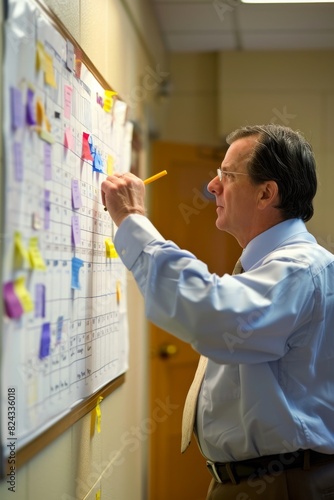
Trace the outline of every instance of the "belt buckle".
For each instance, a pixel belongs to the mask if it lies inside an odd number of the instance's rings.
[[[222,481],[219,475],[216,467],[216,463],[210,460],[207,460],[206,464],[208,469],[214,478],[218,483],[222,483]]]

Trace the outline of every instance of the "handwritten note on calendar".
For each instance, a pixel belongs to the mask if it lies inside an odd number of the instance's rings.
[[[58,32],[47,16],[33,0],[9,0],[8,17],[5,23],[5,47],[3,71],[4,133],[4,167],[3,171],[4,201],[3,256],[1,265],[3,308],[1,341],[2,361],[1,391],[2,397],[1,440],[4,457],[8,438],[6,398],[9,386],[16,389],[16,435],[18,447],[23,446],[69,411],[78,403],[126,371],[128,364],[128,344],[125,269],[113,248],[112,237],[114,230],[111,219],[101,203],[100,184],[113,168],[122,173],[130,169],[132,126],[126,119],[126,104],[120,100],[115,92],[102,86],[84,63],[77,64],[73,44]]]

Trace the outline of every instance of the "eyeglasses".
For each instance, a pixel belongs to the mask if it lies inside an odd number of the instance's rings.
[[[249,175],[248,173],[238,172],[227,171],[223,170],[220,168],[217,169],[217,174],[220,181],[224,180],[222,179],[227,179],[233,176],[234,175]]]

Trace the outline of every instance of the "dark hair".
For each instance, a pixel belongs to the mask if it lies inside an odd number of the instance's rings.
[[[280,203],[276,208],[280,209],[285,219],[300,218],[306,222],[313,216],[314,210],[312,202],[317,190],[317,183],[315,159],[310,145],[300,133],[284,126],[270,124],[243,127],[231,133],[227,138],[228,145],[238,139],[251,136],[258,136],[258,140],[251,158],[247,166],[252,182],[258,184],[268,180],[275,180],[279,188]]]

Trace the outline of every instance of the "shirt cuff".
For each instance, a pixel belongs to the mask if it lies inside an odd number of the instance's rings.
[[[145,215],[133,214],[126,217],[117,229],[114,241],[116,250],[124,265],[130,270],[139,256],[144,250],[146,246],[150,244],[154,240],[166,241]]]

